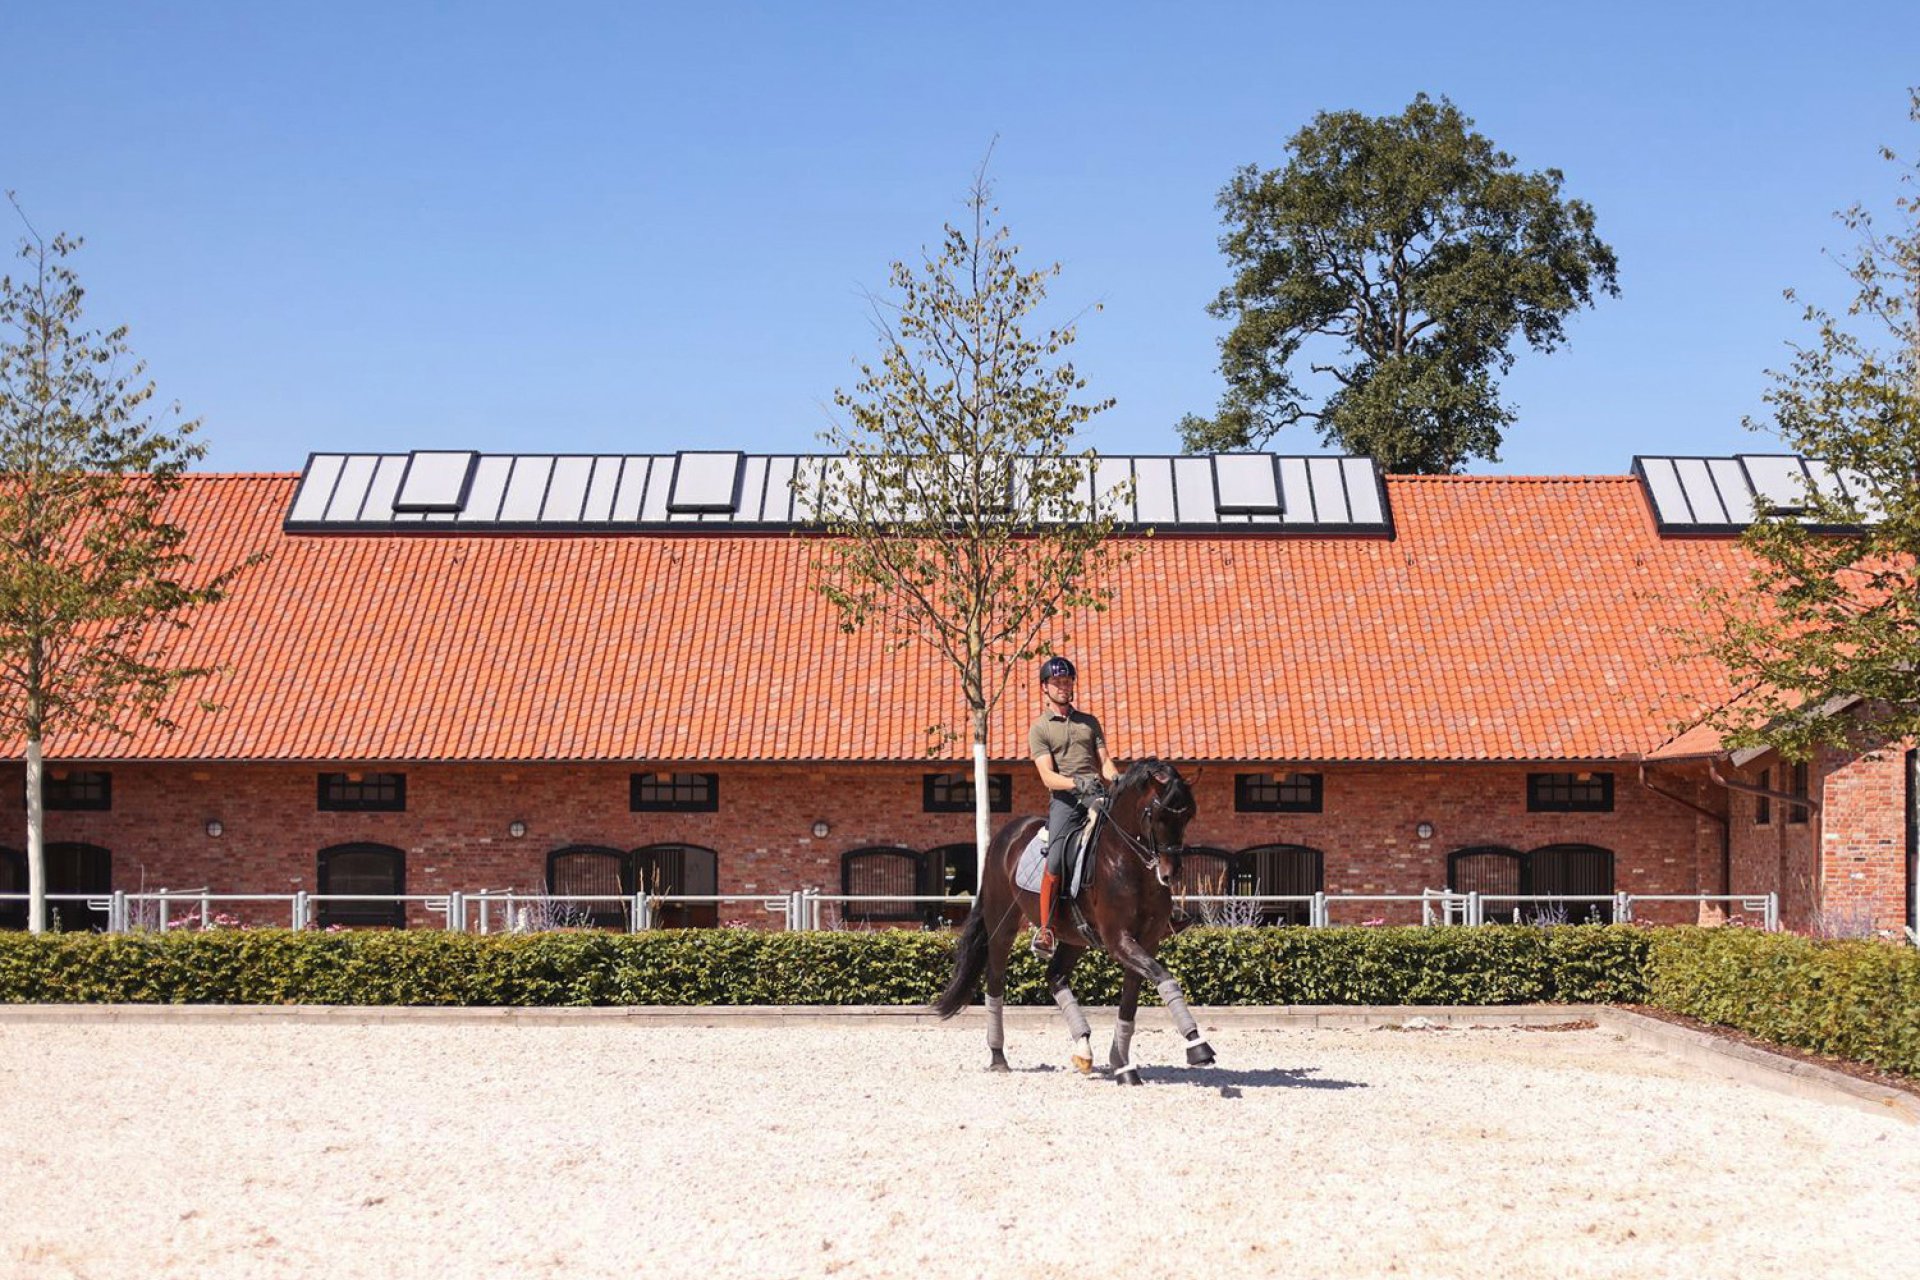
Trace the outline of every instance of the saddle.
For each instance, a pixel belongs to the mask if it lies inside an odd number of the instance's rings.
[[[1105,803],[1089,805],[1087,818],[1069,834],[1065,868],[1061,883],[1062,896],[1068,904],[1075,904],[1091,873],[1091,859],[1086,856],[1092,846],[1094,833],[1105,818]],[[1015,866],[1015,883],[1022,889],[1038,894],[1045,865],[1047,844],[1046,831],[1043,826],[1023,850]]]

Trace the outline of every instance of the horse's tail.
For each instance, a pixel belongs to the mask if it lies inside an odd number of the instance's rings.
[[[934,1004],[933,1009],[943,1019],[951,1018],[967,1007],[980,983],[985,970],[988,954],[988,930],[985,923],[980,901],[977,897],[956,944],[954,971],[947,988]]]

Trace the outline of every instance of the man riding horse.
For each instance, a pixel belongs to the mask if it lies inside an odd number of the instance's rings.
[[[1105,796],[1108,786],[1118,781],[1120,774],[1110,756],[1098,718],[1073,706],[1077,673],[1070,659],[1054,655],[1043,662],[1039,674],[1044,709],[1029,732],[1029,749],[1041,779],[1051,795],[1047,824],[1047,856],[1039,893],[1039,922],[1030,947],[1042,959],[1052,958],[1057,945],[1051,919],[1072,835],[1087,820],[1089,804]]]

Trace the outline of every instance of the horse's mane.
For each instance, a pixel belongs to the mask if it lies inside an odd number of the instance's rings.
[[[1156,758],[1148,757],[1136,761],[1126,770],[1114,787],[1114,795],[1128,793],[1151,782],[1153,771],[1163,770],[1171,776],[1166,799],[1176,809],[1189,807],[1192,802],[1190,789],[1185,779],[1171,763]]]

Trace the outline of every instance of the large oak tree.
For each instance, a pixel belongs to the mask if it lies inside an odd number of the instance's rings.
[[[1372,117],[1353,111],[1323,112],[1288,142],[1289,162],[1279,170],[1244,167],[1219,195],[1226,231],[1220,243],[1235,274],[1209,310],[1234,325],[1222,342],[1221,368],[1228,387],[1214,418],[1184,417],[1178,428],[1189,451],[1258,447],[1286,426],[1311,423],[1330,444],[1371,457],[1394,473],[1451,473],[1473,458],[1494,459],[1514,413],[1499,397],[1498,376],[1511,369],[1515,339],[1547,352],[1565,340],[1565,320],[1600,292],[1618,294],[1616,255],[1596,234],[1594,212],[1584,201],[1562,197],[1560,171],[1522,172],[1448,100],[1421,94],[1400,115]]]

